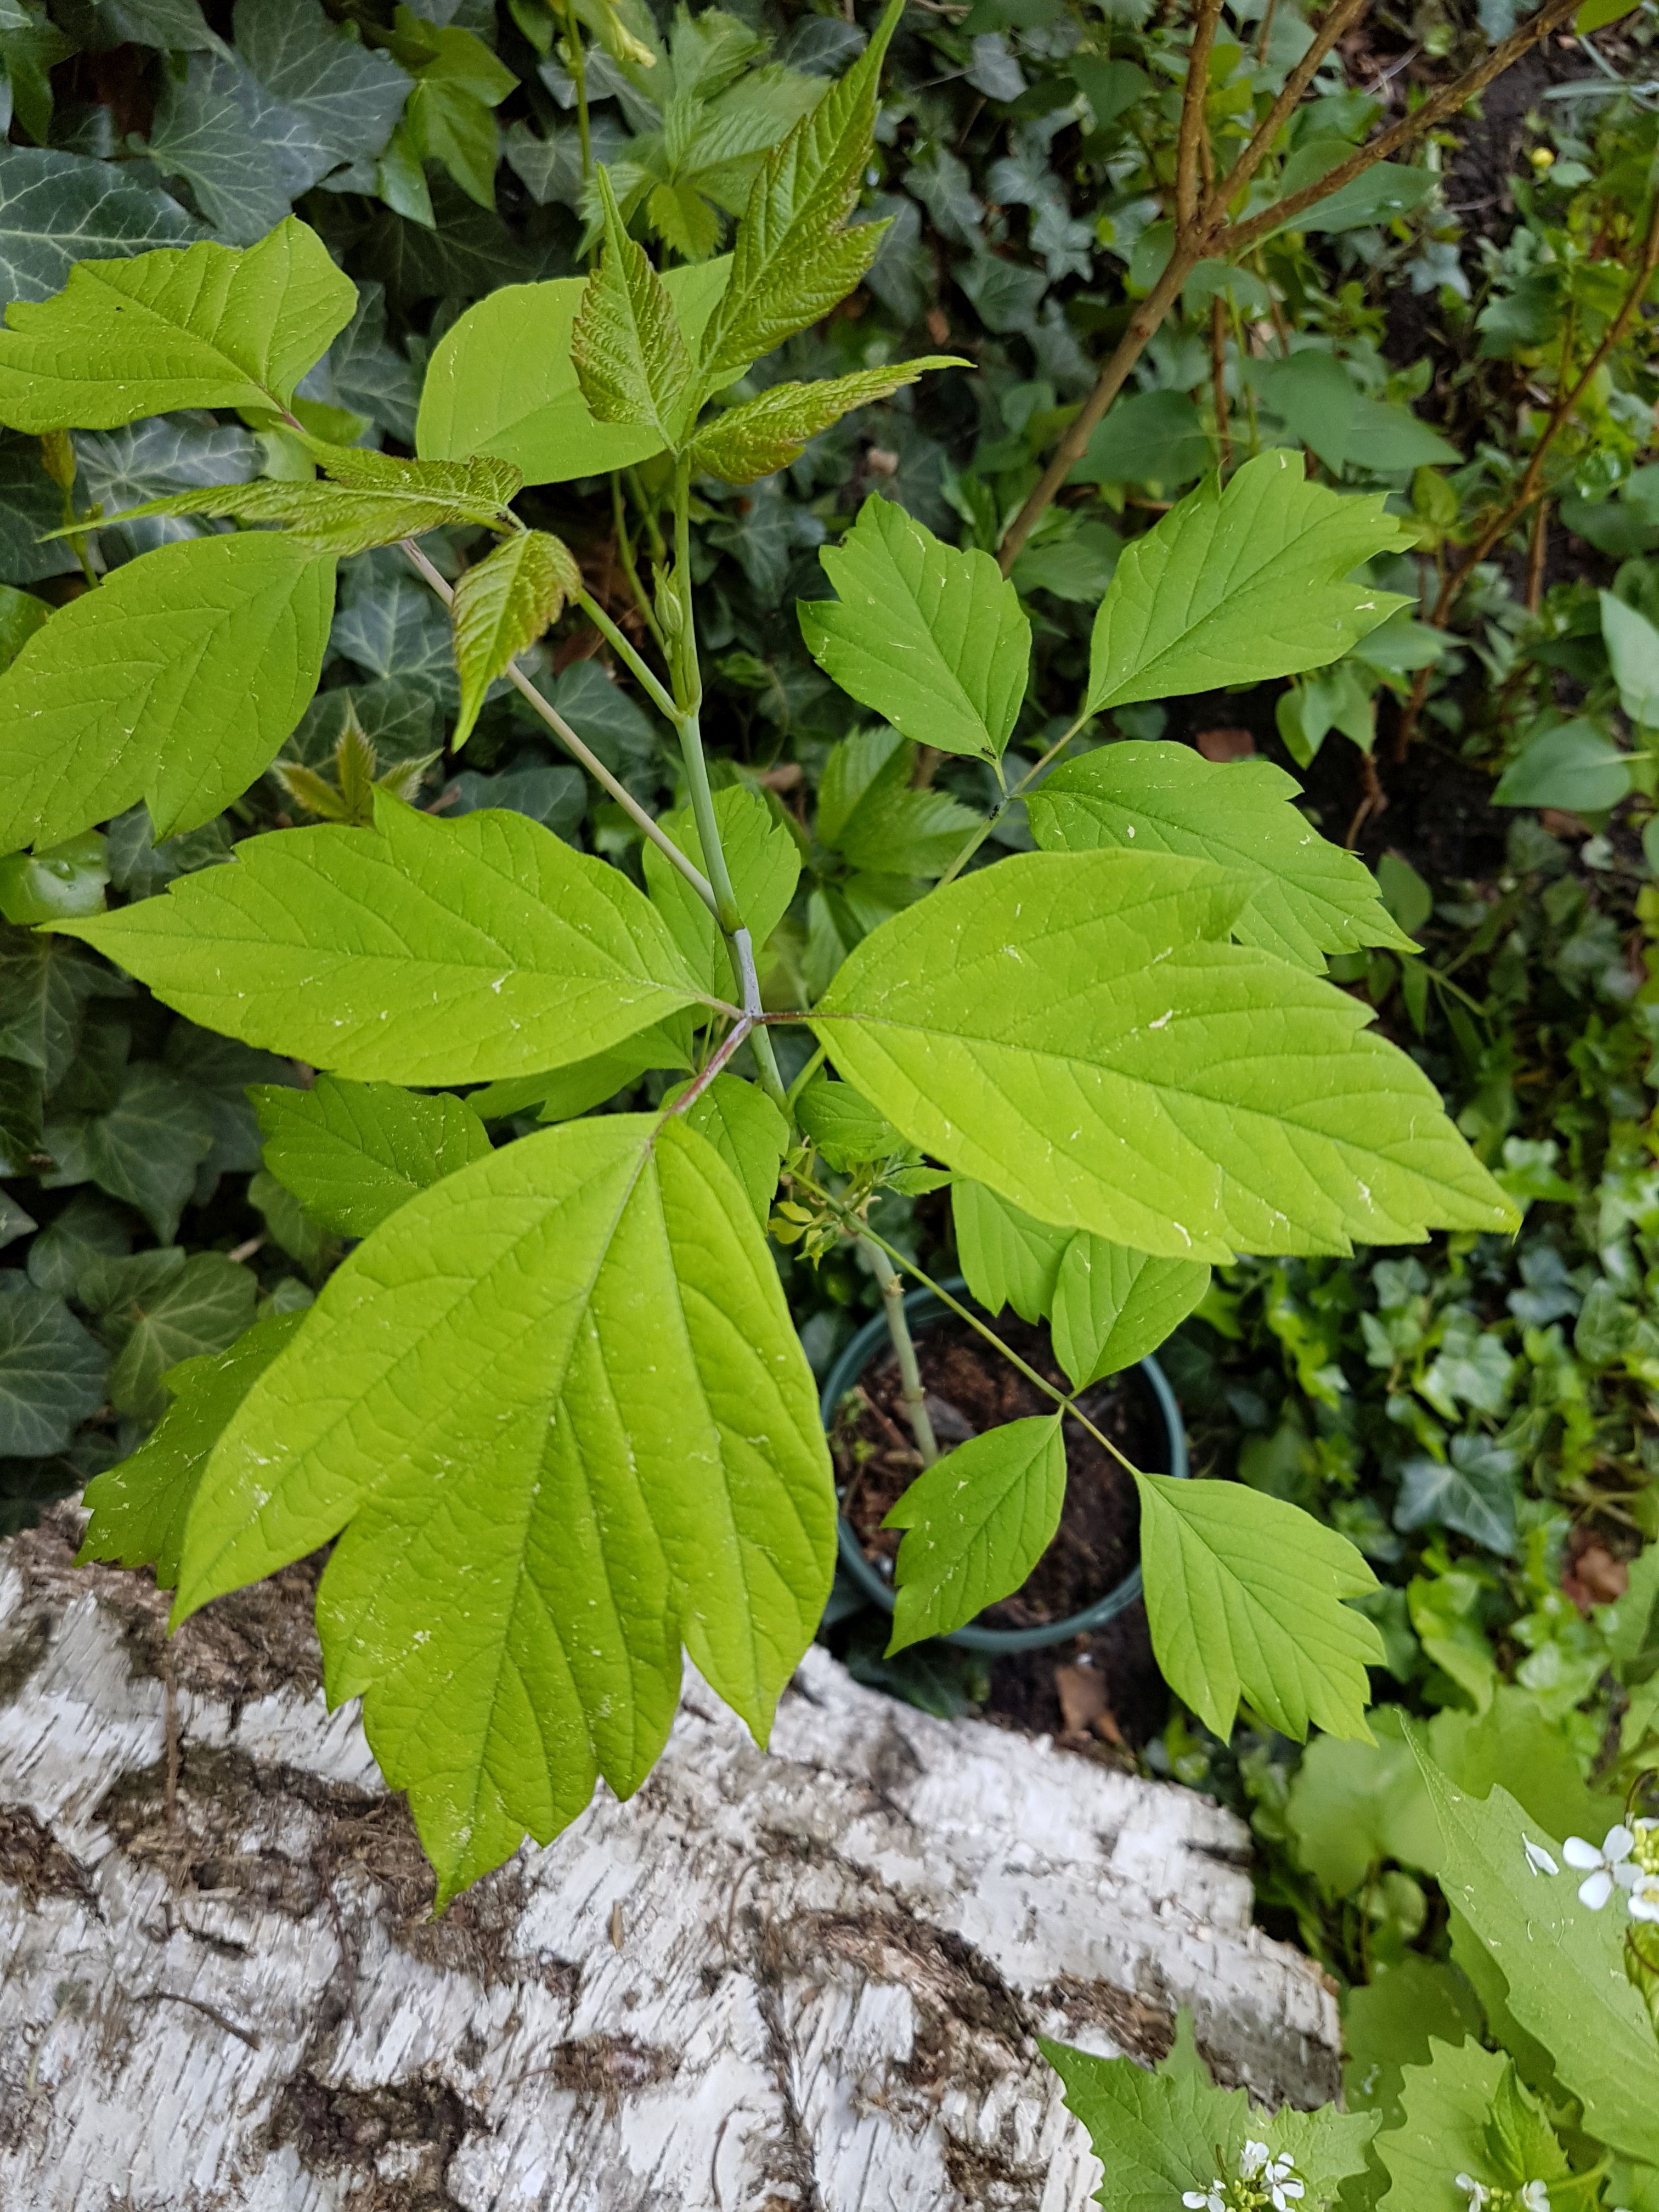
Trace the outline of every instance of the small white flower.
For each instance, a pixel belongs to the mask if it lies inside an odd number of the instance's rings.
[[[1627,1900],[1631,1917],[1646,1922],[1659,1923],[1659,1876],[1647,1875],[1633,1887]]]
[[[1481,2212],[1481,2208],[1486,2204],[1489,2192],[1486,2187],[1466,2173],[1459,2173],[1455,2178],[1455,2185],[1468,2195],[1470,2212]]]
[[[1525,2212],[1552,2212],[1546,2184],[1542,2179],[1528,2181],[1520,2191],[1520,2200]]]
[[[1271,2155],[1269,2147],[1265,2143],[1253,2140],[1246,2140],[1239,2162],[1240,2174],[1246,2179],[1254,2179],[1262,2169],[1269,2165]]]
[[[1549,1851],[1524,1836],[1522,1839],[1523,1850],[1528,1863],[1533,1874],[1555,1875],[1559,1872],[1559,1868]],[[1473,2199],[1478,2209],[1480,2200]]]
[[[1222,2191],[1224,2184],[1218,2179],[1213,2180],[1209,2191],[1190,2191],[1183,2193],[1182,2203],[1188,2212],[1228,2212]]]
[[[1569,1837],[1561,1848],[1567,1864],[1587,1875],[1577,1889],[1580,1901],[1592,1911],[1601,1911],[1612,1895],[1615,1885],[1633,1888],[1641,1871],[1631,1863],[1631,1856],[1636,1839],[1631,1829],[1620,1823],[1609,1829],[1600,1850],[1581,1837]]]

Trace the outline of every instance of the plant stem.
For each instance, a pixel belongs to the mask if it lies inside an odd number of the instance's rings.
[[[1009,806],[1015,802],[1050,764],[1093,716],[1085,710],[1024,774],[1011,790],[1004,784],[1003,793],[993,811],[975,831],[935,886],[939,889],[954,880],[987,838]]]
[[[867,1234],[859,1237],[859,1248],[880,1285],[885,1318],[899,1368],[902,1400],[923,1467],[932,1466],[939,1457],[939,1449],[927,1409],[914,1343],[904,1310],[902,1280],[884,1248]]]
[[[590,749],[538,690],[514,659],[503,672],[537,714],[685,878],[718,921],[719,914],[714,890],[706,877]],[[453,604],[453,593],[449,585],[411,538],[401,542],[407,558],[447,607]]]
[[[618,557],[635,605],[666,660],[668,650],[653,607],[639,575],[631,538],[628,531],[621,471],[612,471],[610,478],[612,498],[614,528]]]
[[[585,52],[574,0],[568,0],[565,10],[569,71],[575,87],[578,125],[580,150],[582,182],[585,188],[590,181],[592,171],[590,118],[586,91]]]
[[[1225,312],[1219,294],[1212,297],[1211,322],[1212,380],[1220,466],[1224,475],[1231,471],[1232,454],[1225,382],[1226,338]]]
[[[591,593],[583,588],[574,595],[577,603],[638,680],[659,713],[678,727],[682,717],[676,702],[625,635]]]

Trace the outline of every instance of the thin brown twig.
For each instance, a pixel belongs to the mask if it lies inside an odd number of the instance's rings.
[[[1549,501],[1546,496],[1539,501],[1534,510],[1528,550],[1525,602],[1527,611],[1535,616],[1540,605],[1547,556]]]
[[[1208,91],[1209,65],[1221,0],[1197,0],[1193,40],[1188,55],[1179,128],[1176,185],[1177,227],[1190,229],[1199,205],[1200,144],[1207,134],[1205,111]]]
[[[1268,111],[1212,198],[1205,213],[1217,221],[1247,187],[1328,54],[1366,5],[1366,0],[1341,0],[1329,11],[1306,52],[1296,64]]]

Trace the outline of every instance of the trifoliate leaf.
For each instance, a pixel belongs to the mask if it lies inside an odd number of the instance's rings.
[[[1030,1323],[1050,1313],[1060,1267],[1074,1232],[1036,1220],[982,1183],[959,1178],[953,1186],[951,1201],[959,1262],[971,1292],[994,1317],[1007,1305]]]
[[[1180,744],[1127,741],[1108,745],[1056,769],[1027,801],[1032,835],[1044,850],[1077,851],[1103,848],[1184,854],[1214,861],[1252,883],[1251,897],[1233,927],[1237,940],[1323,973],[1324,956],[1381,944],[1412,951],[1415,944],[1382,907],[1376,881],[1358,857],[1323,840],[1296,808],[1301,790],[1289,774],[1264,760],[1213,764]]]
[[[1199,861],[1106,853],[1017,855],[956,882],[885,921],[855,947],[814,1012],[811,1024],[838,1067],[915,1146],[1037,1216],[1169,1258],[1224,1260],[1236,1251],[1346,1251],[1350,1241],[1416,1242],[1432,1224],[1507,1229],[1517,1217],[1444,1115],[1437,1093],[1413,1061],[1364,1028],[1365,1011],[1336,988],[1269,956],[1224,942],[1249,885]]]
[[[295,1343],[256,1382],[215,1451],[188,1518],[177,1617],[336,1538],[318,1601],[329,1698],[362,1697],[368,1740],[392,1787],[406,1790],[444,1900],[514,1851],[526,1831],[544,1842],[583,1808],[600,1773],[623,1796],[638,1786],[663,1744],[678,1700],[681,1642],[708,1683],[763,1738],[776,1699],[816,1627],[830,1587],[836,1506],[812,1382],[750,1200],[708,1142],[674,1117],[613,1115],[553,1129],[499,1150],[407,1202],[331,1276]]]
[[[734,240],[732,274],[706,331],[699,368],[699,386],[705,397],[795,332],[820,319],[854,288],[868,269],[887,225],[867,225],[848,233],[843,227],[854,207],[872,139],[882,62],[902,9],[902,0],[891,0],[859,60],[767,157],[754,180]]]
[[[216,1252],[196,1253],[157,1285],[113,1302],[100,1315],[100,1334],[118,1354],[109,1378],[109,1396],[117,1411],[140,1420],[155,1419],[166,1404],[162,1379],[167,1371],[188,1358],[222,1352],[252,1322],[259,1285],[250,1269]]]
[[[781,1112],[755,1084],[722,1072],[682,1114],[687,1126],[706,1139],[736,1176],[753,1206],[758,1223],[764,1224],[778,1182],[781,1164],[789,1141],[789,1127]],[[663,1103],[672,1106],[677,1095],[671,1093]]]
[[[1030,629],[1016,590],[988,554],[946,547],[896,503],[872,495],[847,538],[819,556],[839,600],[799,602],[799,624],[809,651],[842,690],[878,712],[907,738],[954,753],[999,757],[1013,728],[1029,679]]]
[[[605,216],[605,243],[599,264],[590,277],[572,332],[572,357],[584,397],[596,422],[641,428],[653,435],[659,446],[676,447],[683,429],[692,362],[668,293],[643,251],[627,234],[605,168],[595,173]]]
[[[302,1313],[272,1315],[247,1329],[227,1352],[182,1360],[163,1377],[173,1398],[151,1437],[135,1452],[88,1484],[82,1500],[92,1514],[76,1563],[106,1560],[131,1569],[150,1565],[161,1588],[176,1584],[185,1518],[203,1470],[221,1433],[253,1381],[297,1333]]]
[[[324,1075],[309,1091],[282,1085],[262,1086],[249,1093],[259,1117],[266,1166],[299,1200],[312,1218],[343,1236],[366,1237],[415,1194],[486,1154],[491,1148],[485,1126],[467,1103],[452,1096],[423,1097],[387,1084],[360,1084]]]
[[[789,907],[801,872],[799,851],[792,835],[757,791],[732,784],[714,793],[714,811],[736,899],[757,957]],[[732,997],[738,989],[724,939],[704,901],[653,843],[645,846],[643,858],[647,887],[687,963],[708,991],[720,998]],[[707,871],[706,857],[691,809],[687,805],[660,817],[665,832],[699,867]]]
[[[434,350],[422,390],[416,436],[419,453],[431,459],[460,459],[477,453],[495,455],[520,467],[529,484],[550,483],[625,467],[653,457],[663,444],[654,431],[594,419],[579,383],[572,352],[574,327],[588,280],[571,277],[539,283],[505,285],[476,303],[446,332]],[[689,349],[694,350],[731,270],[729,256],[714,261],[666,270],[660,277]]]
[[[179,409],[206,407],[271,408],[290,399],[295,386],[350,319],[356,305],[356,290],[312,230],[290,216],[258,244],[240,252],[209,241],[182,249],[166,247],[125,260],[81,259],[56,297],[36,303],[15,300],[0,335],[0,418],[21,429],[41,432],[64,426],[103,429]]]
[[[317,686],[333,605],[333,562],[278,535],[261,533],[177,542],[127,563],[57,612],[0,677],[0,848],[55,845],[144,799],[159,839],[207,823],[258,777],[293,730]]]
[[[1075,1389],[1079,1389],[1133,1364],[1162,1345],[1204,1297],[1210,1282],[1210,1267],[1200,1262],[1154,1257],[1081,1231],[1071,1238],[1059,1268],[1052,1306],[1052,1332],[1054,1351]]]
[[[60,1299],[39,1289],[18,1269],[0,1272],[0,1456],[37,1458],[66,1449],[79,1422],[95,1411],[103,1400],[107,1363],[104,1352]]]
[[[1643,2000],[1625,1973],[1623,1917],[1614,1906],[1594,1912],[1577,1899],[1577,1875],[1537,1872],[1525,1848],[1527,1841],[1551,1845],[1506,1790],[1496,1784],[1483,1801],[1456,1789],[1414,1737],[1443,1841],[1440,1881],[1449,1904],[1462,1915],[1507,1984],[1507,2005],[1516,2022],[1551,2051],[1561,2087],[1583,2103],[1585,2130],[1632,2159],[1659,2165],[1659,2107],[1653,2096],[1654,2033]]]
[[[651,903],[619,870],[574,851],[526,816],[484,810],[447,824],[380,796],[374,831],[331,827],[273,833],[241,842],[235,863],[181,878],[161,897],[64,929],[85,938],[199,1024],[359,1079],[435,1086],[571,1065],[703,995]]]
[[[757,398],[727,410],[703,427],[691,443],[689,458],[693,472],[708,474],[734,483],[745,484],[790,465],[811,440],[854,410],[884,399],[930,370],[973,365],[959,356],[929,356],[813,383],[790,383],[773,386]]]
[[[521,486],[518,471],[498,460],[474,458],[464,462],[423,462],[307,441],[307,448],[320,461],[326,481],[260,478],[248,483],[210,486],[163,496],[106,518],[112,525],[156,515],[228,515],[246,523],[283,523],[298,543],[317,552],[343,557],[442,527],[507,526],[507,504]]]
[[[1024,1583],[1047,1549],[1058,1527],[1066,1492],[1066,1456],[1060,1413],[1012,1421],[962,1443],[923,1471],[888,1512],[883,1526],[905,1529],[895,1567],[896,1602],[889,1655],[925,1638],[951,1632]]]
[[[527,531],[514,533],[462,575],[455,590],[452,612],[460,684],[460,710],[450,744],[458,751],[471,734],[489,684],[503,674],[516,654],[535,641],[557,618],[567,599],[581,587],[580,570],[563,541],[546,532]]]
[[[1097,615],[1092,633],[1087,710],[1250,683],[1328,665],[1408,601],[1400,595],[1345,580],[1364,560],[1398,544],[1400,526],[1384,512],[1383,495],[1345,496],[1304,481],[1302,455],[1277,448],[1245,463],[1224,486],[1211,477],[1123,552]]]
[[[1300,1741],[1314,1724],[1342,1737],[1367,1737],[1368,1665],[1382,1663],[1385,1648],[1373,1623],[1340,1601],[1376,1588],[1376,1577],[1355,1546],[1299,1509],[1237,1483],[1139,1474],[1142,1565],[1155,1656],[1170,1686],[1223,1739],[1231,1734],[1241,1696],[1272,1726]]]

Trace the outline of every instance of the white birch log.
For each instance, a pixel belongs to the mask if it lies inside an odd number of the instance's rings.
[[[164,1604],[145,1577],[70,1566],[79,1515],[63,1507],[0,1550],[0,2202],[7,2212],[1083,2212],[1099,2172],[1033,2042],[1037,2032],[1150,2060],[1168,2045],[1176,2007],[1188,2005],[1217,2072],[1270,2101],[1316,2102],[1335,2090],[1337,2024],[1330,1989],[1308,1961],[1252,1929],[1244,1828],[1208,1802],[976,1722],[938,1723],[862,1689],[815,1650],[782,1703],[769,1756],[694,1678],[661,1764],[634,1801],[601,1797],[551,1848],[526,1850],[434,1921],[430,1883],[402,1803],[380,1783],[355,1714],[323,1706],[306,1567],[208,1608],[164,1654]]]

